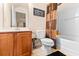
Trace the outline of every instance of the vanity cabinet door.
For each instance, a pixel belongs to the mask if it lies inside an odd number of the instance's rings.
[[[32,36],[31,32],[20,32],[16,34],[16,56],[30,56],[31,55],[32,47],[32,37],[30,36]]]
[[[13,38],[14,38],[12,33],[0,33],[0,56],[12,56],[13,54]]]

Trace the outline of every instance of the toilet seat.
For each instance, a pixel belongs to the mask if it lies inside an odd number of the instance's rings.
[[[53,40],[49,38],[43,38],[41,39],[40,39],[42,43],[43,44],[49,46],[53,46],[54,44]]]

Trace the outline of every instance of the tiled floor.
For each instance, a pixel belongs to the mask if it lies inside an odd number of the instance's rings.
[[[33,50],[32,55],[33,56],[46,56],[47,54],[46,50],[45,49],[44,50],[42,46],[41,48],[35,49]],[[54,52],[58,51],[60,49],[53,49],[53,47],[51,53]]]

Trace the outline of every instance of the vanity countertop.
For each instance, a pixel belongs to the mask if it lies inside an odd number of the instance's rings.
[[[0,32],[15,32],[26,31],[31,31],[31,29],[29,28],[23,28],[17,27],[19,28],[14,27],[12,28],[0,28]]]

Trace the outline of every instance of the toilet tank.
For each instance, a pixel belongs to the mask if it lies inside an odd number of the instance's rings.
[[[45,38],[45,31],[41,30],[37,30],[36,33],[36,38],[41,38],[39,39],[44,38]]]

